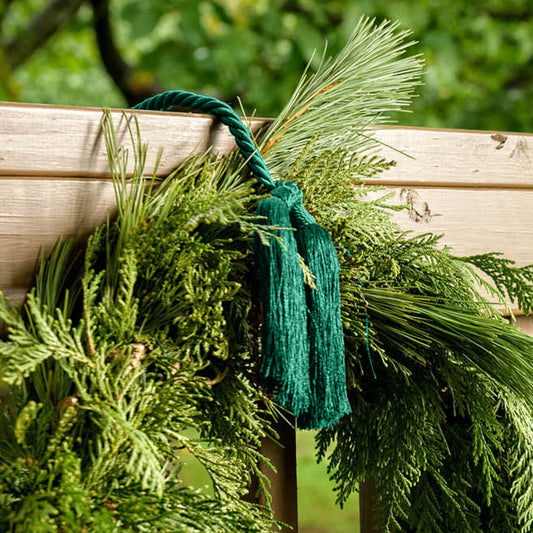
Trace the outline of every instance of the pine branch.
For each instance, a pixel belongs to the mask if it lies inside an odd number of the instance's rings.
[[[415,88],[419,83],[422,66],[420,57],[401,57],[413,43],[406,41],[409,31],[398,31],[398,24],[386,21],[376,26],[373,20],[362,17],[343,50],[334,58],[323,58],[317,72],[311,75],[306,71],[287,105],[269,129],[261,147],[271,171],[275,177],[283,177],[290,170],[295,154],[304,153],[305,146],[315,138],[314,149],[318,153],[328,150],[333,146],[344,148],[348,153],[361,152],[377,147],[378,143],[369,128],[387,122],[387,113],[404,109],[410,103]]]
[[[453,351],[458,362],[474,366],[502,387],[513,391],[524,399],[533,398],[533,384],[529,378],[533,373],[533,365],[528,355],[533,352],[533,340],[502,320],[491,319],[453,306],[439,303],[427,297],[410,295],[374,288],[365,290],[372,321],[380,321],[379,329],[381,339],[390,346],[395,346],[402,351],[409,347],[415,353],[422,349],[438,347]]]

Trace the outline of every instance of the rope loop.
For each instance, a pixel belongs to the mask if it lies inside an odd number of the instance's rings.
[[[252,140],[250,131],[241,119],[229,105],[215,98],[180,90],[171,90],[149,98],[134,106],[133,109],[166,111],[174,107],[178,107],[203,112],[215,117],[228,127],[235,140],[241,154],[255,178],[270,191],[275,187],[276,183],[271,176],[265,161]]]
[[[174,107],[178,107],[206,113],[218,119],[222,123],[228,127],[230,132],[233,136],[243,158],[247,160],[248,167],[258,182],[265,186],[270,193],[283,199],[289,207],[294,224],[298,228],[310,224],[316,223],[315,219],[310,215],[302,204],[303,196],[301,191],[294,182],[274,181],[262,156],[252,139],[250,131],[231,107],[226,103],[215,98],[180,90],[170,90],[149,98],[134,106],[133,109],[167,111]]]

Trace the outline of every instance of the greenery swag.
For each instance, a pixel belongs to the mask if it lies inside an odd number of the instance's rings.
[[[253,475],[268,495],[267,480],[258,465],[269,462],[259,453],[261,439],[272,434],[270,419],[283,413],[256,383],[255,278],[252,256],[254,234],[266,242],[283,238],[285,230],[260,224],[253,213],[266,192],[256,185],[238,155],[220,159],[205,155],[191,159],[163,181],[144,175],[146,148],[133,127],[135,175],[126,180],[127,153],[117,145],[108,113],[103,124],[116,193],[117,217],[97,229],[81,249],[68,240],[60,240],[48,258],[40,260],[34,286],[20,310],[0,298],[0,315],[8,330],[0,344],[1,399],[0,420],[0,527],[3,531],[156,532],[265,532],[276,526],[267,507],[244,500]],[[527,532],[533,528],[533,341],[505,321],[479,292],[481,286],[499,301],[507,294],[527,312],[533,308],[533,267],[520,268],[494,254],[456,258],[434,235],[406,235],[391,219],[388,192],[370,201],[362,179],[385,172],[391,163],[374,154],[379,147],[369,127],[386,121],[387,112],[408,106],[421,72],[421,59],[404,55],[410,44],[394,24],[362,20],[338,57],[324,60],[314,74],[306,72],[288,105],[257,142],[274,177],[296,182],[303,192],[306,207],[331,236],[338,249],[348,397],[352,412],[316,435],[318,459],[328,461],[341,505],[363,478],[375,479],[383,528],[388,532]],[[212,478],[213,495],[185,485],[180,476],[181,453],[194,454]],[[304,274],[309,285],[314,274],[304,263]]]

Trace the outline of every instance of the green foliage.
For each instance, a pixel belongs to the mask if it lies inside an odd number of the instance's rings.
[[[63,103],[69,105],[100,106],[98,105],[119,106],[123,105],[123,98],[103,67],[97,50],[92,22],[92,13],[88,4],[83,4],[75,19],[67,26],[57,33],[43,46],[37,50],[23,66],[14,71],[4,70],[0,59],[0,99],[42,103]],[[17,0],[3,3],[7,8],[1,28],[2,45],[4,45],[17,35],[24,35],[28,22],[48,3],[41,0]],[[3,46],[0,49],[0,58],[5,50]]]
[[[411,33],[398,31],[398,25],[385,22],[377,26],[369,19],[363,17],[356,26],[351,37],[334,60],[323,58],[315,74],[303,76],[291,99],[267,133],[263,150],[266,155],[266,160],[273,174],[285,175],[290,167],[294,151],[302,152],[302,157],[313,152],[303,151],[310,139],[314,139],[313,150],[320,153],[333,147],[341,147],[349,154],[358,151],[363,152],[371,147],[367,125],[370,120],[376,125],[388,121],[387,113],[405,108],[412,100],[414,88],[419,82],[422,66],[420,57],[401,57],[412,44],[405,40]],[[323,109],[328,109],[327,121],[324,120]],[[364,95],[364,98],[353,98],[357,94]]]
[[[517,307],[527,313],[533,312],[533,302],[530,287],[533,280],[533,265],[526,266],[521,268],[514,267],[515,263],[514,261],[501,257],[501,254],[495,253],[483,254],[485,255],[467,257],[463,259],[469,264],[472,265],[490,277],[493,284],[493,290],[499,301],[503,301],[506,296],[510,299],[516,301]]]
[[[524,437],[531,412],[531,368],[529,355],[533,347],[532,341],[497,316],[491,305],[478,294],[479,287],[489,288],[500,299],[504,291],[526,303],[531,299],[530,267],[519,268],[493,254],[457,259],[432,235],[411,236],[392,224],[386,205],[387,193],[372,202],[364,201],[367,190],[352,188],[359,178],[387,165],[357,156],[350,158],[341,150],[316,153],[312,155],[295,162],[288,176],[303,188],[306,204],[340,247],[342,308],[347,358],[347,373],[353,414],[345,417],[333,428],[317,434],[318,457],[327,459],[341,505],[363,479],[375,478],[385,531],[527,531],[530,526],[529,452]],[[491,282],[480,278],[474,266],[491,275]],[[515,457],[520,455],[520,478],[516,477]],[[369,356],[373,359],[377,380],[371,376]],[[368,339],[365,330],[366,315],[370,324]],[[511,419],[507,412],[520,413]]]
[[[0,374],[6,385],[0,412],[0,527],[17,531],[266,531],[272,526],[268,510],[242,500],[253,474],[264,489],[265,480],[258,467],[260,439],[271,430],[265,416],[273,405],[255,385],[254,336],[250,326],[252,273],[249,242],[256,227],[250,214],[259,198],[235,158],[212,160],[206,156],[189,162],[163,182],[142,176],[145,149],[136,138],[136,172],[130,185],[125,181],[125,159],[107,121],[105,130],[118,201],[118,219],[94,231],[81,262],[75,262],[69,242],[60,242],[38,274],[38,281],[21,311],[0,300],[0,316],[8,325],[8,336],[0,344]],[[483,286],[500,298],[505,292],[529,308],[532,298],[531,267],[519,268],[493,254],[457,259],[431,235],[413,236],[402,232],[391,220],[386,194],[370,202],[360,180],[386,170],[390,163],[365,152],[376,145],[367,134],[356,153],[336,145],[336,130],[319,126],[328,119],[331,103],[346,98],[346,90],[391,76],[388,97],[365,113],[350,114],[350,129],[364,133],[364,126],[382,121],[381,113],[405,104],[420,68],[417,60],[405,60],[398,69],[382,59],[380,48],[394,59],[406,47],[390,25],[374,28],[365,21],[340,57],[320,65],[316,77],[308,78],[290,103],[275,132],[280,138],[264,147],[279,172],[302,187],[306,205],[339,247],[342,316],[345,335],[348,394],[353,412],[332,428],[317,433],[318,458],[326,460],[341,505],[362,479],[375,479],[384,531],[463,532],[528,532],[533,524],[532,339],[513,329],[477,291]],[[181,448],[198,459],[212,479],[213,497],[181,483]],[[354,42],[372,46],[371,60],[358,79],[354,72]],[[364,109],[365,93],[353,93],[354,109]],[[301,134],[296,150],[288,150],[284,140]],[[191,14],[215,3],[188,4]],[[246,3],[251,14],[269,3]],[[324,8],[302,3],[318,16]],[[483,282],[475,268],[492,278]],[[327,79],[331,73],[341,73],[339,79]]]
[[[255,199],[248,181],[239,178],[235,161],[195,160],[160,185],[142,176],[145,147],[135,144],[136,170],[134,180],[125,188],[124,155],[115,145],[108,114],[103,127],[112,158],[119,208],[118,219],[98,229],[89,239],[83,262],[68,261],[75,257],[70,241],[60,241],[46,262],[41,265],[36,284],[21,311],[0,300],[0,316],[9,327],[8,337],[0,345],[0,369],[3,382],[10,385],[7,401],[2,401],[0,424],[0,529],[16,531],[244,531],[268,531],[272,523],[266,508],[243,501],[253,474],[264,491],[266,480],[258,465],[269,462],[258,453],[261,439],[269,429],[262,393],[253,386],[254,367],[250,360],[253,333],[246,325],[251,306],[249,290],[243,286],[249,275],[246,264],[234,269],[230,265],[247,256],[253,226],[246,206]],[[180,479],[180,449],[192,454],[208,472],[213,486],[214,497],[184,485]],[[187,436],[194,429],[198,437]],[[74,265],[81,270],[74,276]]]
[[[347,373],[353,414],[345,417],[332,429],[320,431],[317,436],[318,456],[328,460],[331,477],[336,482],[338,499],[341,505],[362,479],[375,478],[385,531],[522,531],[529,512],[527,484],[515,480],[512,457],[524,453],[527,458],[530,452],[510,445],[510,436],[522,431],[531,413],[530,386],[532,341],[497,316],[476,289],[482,282],[472,266],[495,265],[493,254],[469,259],[454,257],[448,249],[438,247],[439,238],[431,235],[413,236],[403,233],[391,221],[383,199],[367,203],[353,193],[352,184],[362,170],[355,164],[352,170],[347,155],[339,151],[315,155],[325,162],[300,169],[297,162],[291,178],[299,182],[319,221],[330,231],[336,244],[341,248],[341,294],[347,358]],[[531,287],[526,286],[530,268],[517,269],[505,261],[505,274],[488,283],[496,295],[504,288],[517,296],[521,290],[524,301],[531,297]],[[524,420],[510,420],[500,403],[507,402],[524,416]],[[377,380],[371,376],[369,356],[373,359]],[[522,468],[524,478],[530,474],[525,459]],[[367,340],[365,329],[366,315],[371,323]],[[324,204],[320,206],[320,191],[324,191]]]
[[[517,448],[510,448],[508,435],[518,430],[500,407],[502,400],[511,404],[518,398],[526,421],[531,411],[531,391],[510,392],[529,385],[532,369],[528,357],[533,347],[531,340],[500,319],[487,316],[488,305],[475,290],[477,276],[463,259],[453,257],[448,250],[437,248],[438,238],[429,236],[413,237],[402,233],[389,222],[376,223],[376,218],[389,216],[383,210],[354,199],[351,207],[345,200],[337,206],[339,212],[354,210],[343,217],[320,217],[321,222],[331,231],[336,243],[347,250],[341,256],[341,279],[343,314],[352,415],[346,416],[332,429],[319,432],[317,442],[319,457],[327,458],[331,475],[337,486],[338,500],[341,504],[363,478],[375,478],[385,531],[520,531],[519,521],[526,521],[527,506],[517,504],[527,499],[527,488],[514,480],[512,457],[519,453]],[[510,280],[528,275],[526,269],[509,272]],[[377,380],[371,376],[369,357],[373,359]],[[368,341],[365,332],[365,314],[369,319],[370,325]],[[335,209],[334,205],[327,205],[326,213]]]

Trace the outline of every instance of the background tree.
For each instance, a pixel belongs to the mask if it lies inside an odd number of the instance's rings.
[[[413,31],[418,44],[410,53],[423,53],[427,64],[425,81],[411,115],[402,115],[401,123],[425,126],[533,131],[533,112],[529,103],[533,95],[533,44],[529,37],[533,31],[533,4],[527,0],[490,0],[483,2],[428,0],[405,2],[394,0],[204,0],[155,0],[148,2],[129,0],[3,0],[0,11],[0,97],[9,100],[103,106],[126,106],[164,88],[182,88],[214,95],[234,103],[240,96],[247,112],[275,117],[291,93],[302,69],[316,48],[313,64],[318,63],[326,38],[330,54],[338,51],[361,14],[398,20]]]

